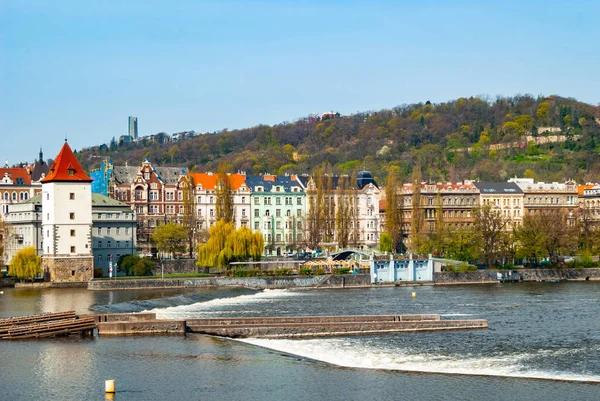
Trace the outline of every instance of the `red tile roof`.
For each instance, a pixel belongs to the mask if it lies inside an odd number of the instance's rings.
[[[31,177],[27,169],[27,168],[14,167],[10,168],[0,168],[0,180],[4,178],[7,173],[8,176],[13,183],[13,185],[31,185]],[[17,184],[18,178],[21,178],[23,182],[22,184]]]
[[[93,180],[85,172],[76,158],[68,144],[66,141],[61,150],[57,156],[48,173],[40,182],[44,183],[55,182],[92,182]]]
[[[219,179],[219,174],[195,173],[191,173],[192,178],[194,186],[201,184],[203,189],[214,190],[217,183]],[[232,190],[238,190],[245,182],[245,175],[239,174],[230,174],[229,178]]]

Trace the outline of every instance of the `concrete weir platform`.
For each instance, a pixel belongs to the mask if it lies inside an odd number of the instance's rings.
[[[434,331],[447,330],[480,329],[488,328],[487,320],[441,320],[439,315],[380,315],[360,316],[320,316],[264,318],[237,318],[189,319],[186,323],[190,332],[236,338],[290,338],[340,336],[400,332]]]
[[[186,332],[234,338],[293,338],[339,336],[401,332],[477,329],[484,329],[488,327],[487,320],[441,320],[440,315],[432,314],[408,315],[370,315],[348,316],[304,316],[282,317],[240,318],[214,318],[179,320],[157,320],[154,313],[125,314],[104,314],[92,315],[97,323],[98,335],[184,335]]]

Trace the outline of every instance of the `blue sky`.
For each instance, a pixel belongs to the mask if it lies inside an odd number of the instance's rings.
[[[127,116],[138,116],[140,135],[188,130],[211,131],[290,121],[313,112],[336,111],[346,114],[422,101],[442,102],[462,96],[532,94],[558,94],[594,104],[600,103],[600,2],[596,1],[489,1],[212,1],[15,1],[0,0],[0,160],[12,164],[22,160],[33,161],[42,145],[46,157],[55,157],[66,135],[74,149],[100,144],[127,133]]]

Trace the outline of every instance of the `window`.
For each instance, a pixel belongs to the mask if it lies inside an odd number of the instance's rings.
[[[119,235],[120,233],[120,229],[118,226],[116,229],[116,234]]]
[[[76,251],[76,250],[75,246],[71,246],[70,248],[70,252],[73,253],[77,252]]]
[[[212,203],[210,204],[214,203],[213,200],[213,196],[210,196],[209,199],[209,203]]]
[[[178,191],[178,200],[181,200],[179,201],[183,200],[183,191]]]
[[[69,199],[71,200],[75,200],[75,193],[70,193],[69,195]]]
[[[265,216],[269,217],[270,215],[270,210],[267,209],[265,212]]]
[[[107,234],[111,234],[111,227],[107,227]]]
[[[210,217],[214,217],[214,209],[210,209],[209,213],[210,211]]]
[[[281,229],[281,221],[277,221],[276,224],[276,229]]]
[[[70,230],[70,235],[71,237],[75,237],[75,230]]]
[[[150,191],[150,195],[149,200],[158,200],[158,191]]]
[[[166,200],[174,200],[174,193],[172,192],[166,192]]]
[[[289,217],[291,217],[291,210],[288,209],[286,212],[286,216]]]
[[[98,248],[102,248],[103,243],[100,239],[100,241],[98,241]]]
[[[281,205],[281,199],[282,198],[278,197],[276,199],[276,205]]]
[[[242,197],[241,199],[241,203],[244,204],[245,202],[245,197]]]
[[[298,197],[297,200],[297,205],[302,205],[302,198]]]
[[[116,247],[119,248],[120,248],[120,241],[116,241]]]
[[[125,228],[125,234],[128,235],[129,233],[129,228]]]
[[[112,244],[110,240],[108,240],[107,243],[107,248],[111,248]]]
[[[281,209],[276,209],[276,217],[281,217]]]
[[[242,209],[242,216],[245,217],[246,215],[246,209]]]
[[[302,211],[301,209],[297,209],[297,217],[301,217],[302,215]]]
[[[254,203],[255,205],[259,205],[260,199],[261,198],[255,197],[254,199]]]
[[[259,209],[254,209],[254,217],[260,217],[259,213]]]
[[[281,239],[282,237],[280,233],[276,234],[276,240],[277,242],[281,242]]]
[[[70,220],[74,220],[75,218],[75,213],[72,212],[68,215],[70,216]]]

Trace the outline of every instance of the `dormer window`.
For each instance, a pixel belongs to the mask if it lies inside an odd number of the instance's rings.
[[[75,174],[75,169],[71,168],[70,167],[67,171],[69,176],[74,176]]]

